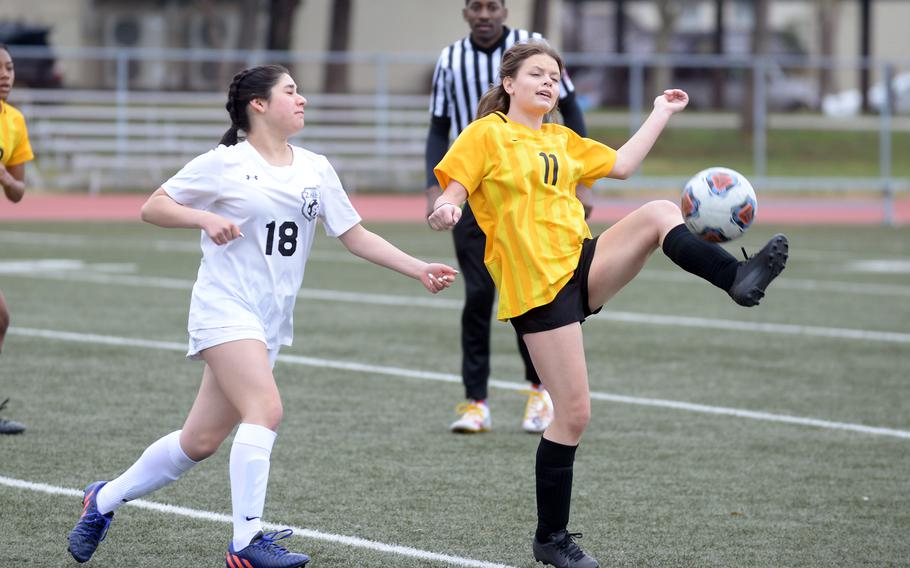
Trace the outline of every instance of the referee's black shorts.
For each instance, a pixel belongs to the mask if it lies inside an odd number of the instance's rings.
[[[572,277],[558,293],[550,303],[536,307],[509,320],[519,335],[544,331],[555,329],[576,322],[584,322],[587,316],[597,313],[601,310],[602,306],[592,311],[589,306],[588,277],[596,246],[597,238],[584,240],[578,263]]]

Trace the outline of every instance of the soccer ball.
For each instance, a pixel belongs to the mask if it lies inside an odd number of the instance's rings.
[[[685,223],[691,232],[706,240],[714,242],[726,242],[740,237],[751,225],[757,211],[757,204],[755,192],[748,180],[742,175],[734,170],[722,167],[711,167],[696,174],[687,182],[681,197],[681,208]]]

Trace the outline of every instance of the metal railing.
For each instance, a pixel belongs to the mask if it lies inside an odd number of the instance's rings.
[[[89,70],[66,75],[63,89],[32,90],[16,87],[10,100],[25,113],[38,157],[31,168],[37,183],[49,189],[131,189],[131,185],[154,186],[194,156],[213,146],[228,125],[223,106],[226,79],[238,69],[265,62],[280,62],[299,69],[332,63],[344,63],[356,67],[358,82],[351,94],[325,95],[313,91],[312,79],[295,75],[309,101],[308,124],[297,142],[330,158],[349,190],[419,190],[423,184],[423,150],[428,123],[426,81],[435,61],[435,54],[351,53],[296,53],[259,51],[91,48],[57,49],[14,47],[16,61],[54,57],[66,69]],[[910,190],[910,178],[894,176],[893,132],[910,130],[910,116],[894,115],[893,93],[887,88],[878,116],[859,116],[837,122],[818,113],[783,114],[769,113],[769,72],[781,67],[817,73],[824,69],[868,69],[888,86],[897,70],[910,70],[910,62],[781,57],[757,59],[703,55],[661,55],[565,54],[567,65],[591,73],[625,72],[627,109],[587,108],[588,124],[625,124],[632,133],[641,123],[647,110],[646,85],[654,69],[752,71],[752,170],[749,174],[754,185],[773,191],[873,192],[882,196],[888,219],[892,219],[895,194]],[[878,132],[878,174],[858,177],[769,176],[768,131],[802,123],[806,129],[857,129]],[[170,74],[160,89],[137,88],[136,64],[167,63],[167,73],[201,62],[215,63],[222,72],[208,92],[194,92],[178,86]],[[674,120],[675,126],[737,128],[737,115],[729,112],[686,113]],[[691,172],[665,176],[636,176],[636,185],[655,188],[678,187]],[[607,180],[596,187],[612,187]]]

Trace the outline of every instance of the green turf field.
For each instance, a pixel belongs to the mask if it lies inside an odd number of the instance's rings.
[[[585,534],[580,543],[605,566],[735,567],[909,566],[910,553],[910,229],[789,227],[791,262],[760,308],[737,308],[723,293],[678,270],[658,252],[639,278],[585,325],[594,418],[578,452],[571,529]],[[518,427],[524,401],[520,362],[508,324],[494,324],[493,433],[463,438],[446,432],[462,393],[458,377],[460,286],[433,298],[416,283],[354,258],[322,234],[314,247],[296,314],[296,341],[275,368],[286,411],[273,459],[265,521],[310,530],[289,545],[314,556],[313,568],[472,566],[532,567],[530,543],[535,521],[533,465],[537,439]],[[80,490],[88,481],[111,478],[127,467],[150,442],[182,425],[203,368],[183,358],[187,304],[199,257],[196,232],[130,224],[7,223],[0,225],[0,284],[13,313],[13,326],[0,361],[0,398],[13,398],[3,416],[27,423],[24,435],[0,437],[0,566],[73,567],[64,542],[81,509]],[[147,501],[187,508],[158,510],[129,505],[121,509],[90,567],[220,566],[229,537],[228,443],[219,453]],[[367,225],[413,254],[452,262],[451,238],[417,225]],[[757,226],[740,243],[753,251],[778,227]]]

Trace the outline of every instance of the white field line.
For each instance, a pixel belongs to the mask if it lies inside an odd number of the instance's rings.
[[[0,230],[0,242],[15,244],[39,246],[48,245],[64,248],[83,248],[88,247],[124,248],[201,254],[198,238],[186,239],[176,238],[177,233],[173,233],[175,238],[163,239],[115,238],[77,234]],[[868,251],[852,250],[841,247],[836,250],[824,249],[808,249],[799,247],[790,250],[790,258],[805,262],[817,262],[836,263],[845,262],[855,258],[865,260],[868,256]],[[352,256],[345,252],[335,252],[320,250],[327,260],[331,258],[338,261],[348,261]],[[880,252],[879,257],[894,260],[906,260],[907,256],[898,253]],[[738,254],[739,245],[730,245],[731,254]],[[760,247],[763,243],[757,242],[749,246]]]
[[[18,231],[0,231],[0,242],[28,245],[46,245],[82,249],[88,246],[98,246],[195,254],[201,255],[198,241],[119,239],[81,235],[47,234]],[[803,291],[821,291],[837,293],[879,296],[897,296],[910,297],[910,286],[791,278],[787,277],[775,281],[775,288]],[[699,279],[685,272],[656,269],[646,269],[640,274],[640,278],[656,281],[669,281],[701,284]],[[791,251],[791,258],[809,260],[803,257],[830,257],[843,266],[844,272],[851,273],[858,271],[852,267],[849,256],[837,251]],[[361,263],[365,261],[346,252],[316,249],[310,252],[310,260],[317,262]],[[892,256],[881,260],[887,262],[908,262],[906,257]],[[435,259],[439,261],[454,265],[456,259]],[[868,258],[861,256],[860,261],[869,262]]]
[[[126,265],[117,265],[109,268],[96,264],[88,264],[82,261],[70,259],[49,259],[42,261],[22,261],[19,268],[16,261],[0,261],[0,274],[30,278],[59,279],[69,279],[71,274],[75,280],[112,284],[120,283],[125,284],[143,285],[143,279],[147,280],[149,286],[157,286],[171,280],[190,283],[182,286],[163,285],[163,287],[191,288],[192,281],[183,281],[176,279],[122,275],[122,280],[104,279],[100,275],[126,271]],[[874,296],[883,296],[910,297],[910,286],[854,282],[784,278],[775,281],[774,288],[811,292],[825,292]],[[652,281],[682,283],[703,286],[703,282],[698,278],[686,272],[656,269],[646,269],[639,274],[638,278]],[[339,261],[346,259],[356,262],[367,262],[349,254],[339,255],[332,253],[320,253],[314,251],[309,258],[314,261]],[[454,258],[443,262],[454,263]]]
[[[712,406],[677,401],[626,396],[593,391],[591,399],[628,404],[656,407],[782,423],[910,439],[910,431],[778,414],[732,408]],[[461,384],[461,379],[459,375],[369,364],[292,355],[278,355],[278,361],[318,368],[328,368],[377,375]],[[184,352],[187,348],[186,344],[90,334],[13,327],[8,331],[13,335],[95,344],[144,348]],[[490,386],[506,390],[521,391],[528,387],[524,384],[491,379]]]
[[[896,284],[882,284],[829,280],[797,279],[786,277],[775,280],[773,287],[777,289],[784,289],[800,291],[826,292],[876,296],[897,296],[910,297],[910,287]],[[684,271],[676,270],[646,269],[636,277],[654,281],[668,281],[704,285],[701,279]]]
[[[605,310],[587,321],[596,322],[612,321],[626,323],[764,333],[783,335],[793,335],[893,343],[910,343],[910,333],[893,332],[805,325],[751,322],[682,316],[625,312]],[[463,301],[435,296],[410,296],[302,288],[297,297],[304,299],[388,306],[421,307],[454,310],[462,310]],[[88,282],[103,284],[190,290],[193,284],[191,280],[171,278],[75,271],[22,273],[10,273],[5,276],[24,276],[30,278]]]
[[[263,528],[270,531],[291,528],[297,537],[328,542],[423,560],[446,563],[451,565],[475,568],[513,568],[507,565],[436,553],[405,546],[388,544],[361,538],[317,531],[316,530],[272,523],[263,523]],[[138,499],[128,502],[127,506],[174,515],[209,521],[231,524],[233,518],[229,515],[159,503]],[[54,495],[83,498],[83,491],[21,480],[0,475],[0,485]]]

